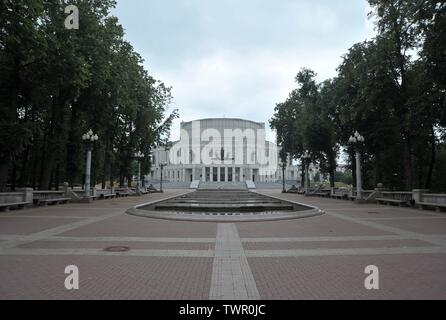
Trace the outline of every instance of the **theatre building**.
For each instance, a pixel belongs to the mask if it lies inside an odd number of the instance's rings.
[[[260,123],[248,120],[224,118],[214,118],[181,123],[181,129],[180,140],[170,144],[169,148],[163,147],[156,147],[152,153],[152,170],[149,179],[156,180],[161,178],[162,171],[164,181],[177,182],[191,182],[197,180],[205,182],[242,182],[247,181],[272,183],[282,181],[282,164],[279,158],[279,148],[275,143],[265,140],[265,123]],[[285,172],[285,180],[293,180],[299,179],[299,168],[288,160]]]

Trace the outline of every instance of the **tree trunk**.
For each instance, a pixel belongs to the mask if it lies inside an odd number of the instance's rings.
[[[132,177],[133,178],[131,174],[128,174],[127,177],[127,183],[129,188],[133,187],[132,186],[132,179],[133,181]]]
[[[429,169],[427,175],[425,185],[425,189],[430,189],[432,185],[432,180],[433,172],[436,160],[436,141],[434,129],[432,127],[431,132],[431,157],[429,165]]]
[[[55,157],[57,150],[56,146],[57,140],[55,127],[58,120],[58,107],[57,98],[53,96],[52,107],[51,123],[49,126],[47,134],[47,142],[45,148],[46,152],[42,162],[42,171],[39,184],[39,190],[50,190],[51,177],[55,163],[56,158]]]
[[[374,172],[374,186],[376,186],[380,183],[383,183],[382,164],[382,160],[381,155],[379,152],[375,155]]]
[[[7,180],[10,166],[10,162],[9,159],[6,161],[2,161],[4,162],[0,163],[0,192],[2,191],[6,191]]]
[[[29,181],[29,174],[30,160],[29,162],[30,147],[28,147],[23,154],[20,169],[20,177],[18,183],[19,187],[26,187]]]
[[[107,174],[106,169],[107,171],[107,165],[106,165],[108,160],[107,158],[107,154],[105,154],[104,159],[103,166],[103,170],[101,179],[101,183],[102,189],[105,189],[106,187],[106,180]]]
[[[57,164],[55,172],[55,190],[58,191],[59,191],[60,179],[60,164]]]
[[[74,104],[71,109],[69,136],[69,141],[67,145],[66,166],[66,171],[67,181],[71,187],[77,182],[79,182],[80,174],[80,167],[83,167],[83,157],[78,157],[81,153],[78,143],[80,134],[79,130],[78,115],[78,108],[76,104]]]
[[[114,164],[113,166],[114,161],[112,161],[114,160],[110,161],[110,187],[113,188],[114,186],[114,173],[113,168],[114,170]]]
[[[40,190],[51,189],[51,175],[54,174],[54,170],[59,161],[60,154],[61,140],[64,134],[65,126],[65,116],[64,112],[65,106],[65,101],[60,90],[58,96],[53,98],[52,115],[52,121],[50,127],[48,136],[48,140],[46,148],[48,150],[46,158],[44,158],[43,163],[43,169],[39,188]]]
[[[330,186],[331,188],[335,188],[335,182],[336,164],[336,156],[333,150],[330,150],[328,155],[329,159],[329,172]]]
[[[13,166],[11,178],[11,191],[15,191],[16,189],[17,172],[17,166],[15,163]]]
[[[120,172],[119,183],[119,187],[122,188],[124,187],[124,171],[123,166],[120,166]]]
[[[350,155],[351,164],[352,176],[352,184],[353,188],[356,188],[357,186],[356,167],[356,158],[354,150],[351,150]]]
[[[413,186],[413,175],[412,154],[412,150],[410,138],[406,137],[403,142],[404,146],[404,161],[405,183],[405,188],[407,191],[411,191]]]
[[[12,73],[9,90],[10,94],[9,97],[8,110],[5,114],[5,119],[3,119],[4,123],[12,126],[17,125],[17,115],[18,99],[20,82],[20,78],[19,67],[20,63],[16,57],[14,63],[14,67]],[[6,186],[8,178],[9,171],[12,163],[12,156],[13,152],[9,152],[2,160],[0,157],[0,191],[6,190]],[[15,146],[13,141],[11,141],[11,147],[9,151],[13,151]]]

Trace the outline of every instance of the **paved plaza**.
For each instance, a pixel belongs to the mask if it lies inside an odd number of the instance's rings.
[[[72,204],[9,212],[0,214],[0,299],[259,299],[446,299],[446,214],[412,209],[370,204],[356,204],[352,202],[322,198],[307,198],[293,194],[281,194],[279,190],[260,190],[259,193],[316,206],[325,211],[324,215],[301,219],[267,222],[219,223],[158,220],[128,215],[124,212],[132,206],[183,194],[188,190],[170,190],[162,194],[97,201],[91,204]],[[67,276],[64,272],[67,265],[75,265],[79,268],[80,283],[79,290],[68,291],[63,284]],[[367,275],[364,271],[369,264],[379,268],[379,290],[366,290],[364,284]],[[128,247],[127,251],[111,252],[104,249],[117,246]]]

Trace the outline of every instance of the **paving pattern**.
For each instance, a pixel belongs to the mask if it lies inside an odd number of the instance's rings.
[[[127,215],[124,211],[132,206],[179,195],[188,190],[173,189],[161,194],[98,201],[91,204],[74,204],[0,213],[0,299],[273,299],[446,299],[446,214],[403,208],[370,204],[359,205],[348,201],[304,197],[292,194],[281,194],[279,190],[260,190],[259,193],[316,206],[326,211],[326,215],[296,220],[240,223],[216,223],[158,220]],[[367,275],[363,271],[369,264],[379,267],[379,290],[367,290],[363,284]],[[67,290],[64,285],[67,276],[64,272],[67,265],[76,265],[79,269],[79,290]],[[104,249],[118,246],[129,247],[125,252],[111,252]]]
[[[235,225],[231,223],[219,224],[216,240],[215,256],[214,258],[212,279],[210,291],[210,299],[215,300],[230,300],[234,299],[245,300],[259,300],[260,298],[244,249]]]

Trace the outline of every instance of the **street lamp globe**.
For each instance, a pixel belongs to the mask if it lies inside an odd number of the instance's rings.
[[[135,158],[143,158],[146,156],[140,151],[139,151],[134,154]]]
[[[82,136],[82,140],[86,142],[94,142],[99,140],[99,137],[96,133],[95,135],[91,129],[88,132],[83,135]]]

